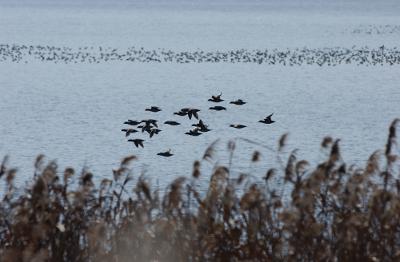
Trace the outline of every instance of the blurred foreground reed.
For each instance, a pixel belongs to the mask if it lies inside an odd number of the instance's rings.
[[[241,260],[254,261],[400,261],[400,166],[399,149],[396,142],[396,128],[400,120],[394,120],[390,127],[386,147],[371,154],[364,169],[344,163],[341,157],[338,141],[327,137],[320,145],[329,152],[325,161],[313,167],[305,160],[298,160],[294,150],[280,169],[268,169],[263,180],[256,183],[250,183],[246,174],[231,180],[229,168],[222,166],[215,167],[205,194],[200,194],[194,185],[200,176],[200,162],[195,162],[192,177],[180,177],[174,180],[162,195],[150,185],[144,176],[137,177],[131,171],[134,155],[123,159],[118,169],[114,170],[112,179],[104,179],[97,187],[92,180],[93,176],[87,169],[77,174],[71,167],[60,173],[55,162],[45,163],[43,156],[38,156],[35,163],[36,171],[31,185],[18,193],[14,184],[16,169],[9,168],[5,157],[0,168],[0,177],[7,183],[0,204],[0,261],[237,261]],[[272,177],[282,176],[287,197],[283,198],[283,191],[271,185]],[[286,134],[279,140],[278,153],[285,147]],[[70,187],[70,181],[79,178],[79,187]],[[211,145],[203,158],[213,158]],[[256,152],[251,161],[261,161]],[[129,183],[133,184],[133,191],[126,189]],[[234,151],[234,143],[229,146]]]

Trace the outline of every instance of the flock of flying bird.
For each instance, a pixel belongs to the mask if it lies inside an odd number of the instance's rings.
[[[158,120],[152,119],[147,119],[139,121],[129,119],[123,123],[131,127],[121,129],[122,132],[124,132],[126,137],[130,136],[132,134],[137,133],[141,131],[142,133],[147,132],[150,138],[151,138],[155,135],[159,134],[162,130],[159,129]],[[183,108],[179,111],[173,114],[183,117],[187,116],[190,119],[195,119],[199,121],[191,126],[195,127],[184,134],[191,136],[199,136],[205,132],[212,131],[208,127],[199,116],[200,109],[192,108]],[[144,148],[143,142],[146,140],[136,138],[134,139],[129,139],[128,142],[132,142],[137,148],[141,147]],[[214,103],[219,103],[224,101],[221,97],[222,93],[218,95],[214,95],[207,101]],[[265,124],[271,124],[275,122],[272,118],[273,113],[263,119],[258,121],[259,122]],[[216,105],[208,108],[211,110],[218,111],[227,110],[227,107]],[[145,111],[156,113],[162,110],[156,106],[151,106],[150,108],[146,108]],[[231,104],[239,106],[246,104],[246,102],[241,99],[238,99],[229,103]],[[177,126],[181,123],[172,120],[164,121],[164,125]],[[157,155],[167,157],[173,156],[170,149],[167,151],[158,153]],[[231,124],[230,127],[238,129],[246,128],[246,125],[240,124]]]

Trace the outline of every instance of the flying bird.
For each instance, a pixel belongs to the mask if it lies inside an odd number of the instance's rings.
[[[147,120],[142,120],[141,122],[146,124],[144,125],[152,125],[156,127],[158,127],[157,122],[157,120],[153,119],[145,119]]]
[[[161,110],[159,107],[155,106],[151,106],[150,108],[146,108],[145,111],[156,112],[162,111]]]
[[[170,157],[174,155],[171,153],[171,149],[167,150],[169,151],[157,153],[157,155],[165,157]]]
[[[180,111],[176,112],[174,112],[175,115],[184,116],[186,116],[188,114],[189,108],[182,108]]]
[[[246,125],[236,124],[232,124],[229,126],[237,129],[241,129],[246,127]]]
[[[221,99],[222,93],[221,91],[221,94],[216,96],[213,95],[209,100],[208,98],[208,101],[213,102],[221,102],[225,100]]]
[[[133,142],[136,147],[138,148],[140,145],[143,149],[144,148],[143,143],[144,140],[142,139],[129,139],[128,142]]]
[[[197,127],[198,130],[202,132],[207,132],[211,130],[207,128],[209,127],[208,126],[204,124],[204,122],[200,119],[198,123],[197,124],[193,124],[192,126]]]
[[[247,103],[245,102],[241,99],[239,99],[235,101],[231,101],[230,104],[241,105],[243,105]]]
[[[187,112],[177,111],[179,112],[174,112],[175,115],[184,116],[188,115],[187,114]]]
[[[146,131],[146,132],[150,134],[151,131],[153,127],[150,123],[145,123],[142,127],[141,132],[142,130],[142,133]]]
[[[190,108],[187,112],[189,119],[193,118],[191,117],[194,116],[197,120],[198,118],[198,113],[200,110],[198,109]]]
[[[260,122],[266,124],[271,124],[275,122],[275,120],[274,122],[271,118],[273,114],[273,113],[271,114],[264,119],[259,121]]]
[[[196,124],[192,124],[192,126],[202,128],[200,127],[205,126],[204,122],[200,119],[198,123]]]
[[[141,122],[133,120],[126,120],[128,121],[124,122],[124,124],[133,125],[133,126],[136,125],[140,124]]]
[[[192,136],[198,136],[202,134],[199,129],[200,128],[196,128],[194,129],[189,131],[184,134],[186,134]]]
[[[199,109],[191,108],[183,108],[179,111],[174,113],[175,115],[184,116],[188,115],[189,119],[192,119],[192,116],[196,118],[197,120],[198,118],[198,112],[200,111]]]
[[[149,133],[150,137],[150,138],[154,136],[156,134],[157,134],[163,130],[157,129],[151,129]]]
[[[121,129],[122,132],[125,132],[126,137],[128,137],[131,133],[135,133],[139,131],[131,128],[128,129]]]
[[[208,109],[217,111],[226,110],[226,108],[222,106],[213,106],[215,107],[211,107]]]
[[[165,121],[164,124],[166,124],[174,126],[180,125],[181,124],[175,121]]]

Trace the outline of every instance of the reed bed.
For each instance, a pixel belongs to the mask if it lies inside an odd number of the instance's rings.
[[[289,154],[282,168],[268,169],[262,181],[254,182],[244,174],[236,179],[230,178],[230,169],[224,166],[215,167],[205,194],[197,190],[195,184],[201,176],[200,168],[202,161],[195,161],[191,177],[178,177],[162,193],[150,186],[145,176],[136,176],[131,170],[137,157],[131,155],[122,160],[110,179],[105,179],[97,186],[93,181],[93,174],[86,169],[78,173],[70,167],[60,173],[55,162],[46,163],[43,156],[38,156],[35,163],[36,170],[32,181],[19,193],[13,182],[17,171],[9,167],[5,157],[0,168],[0,176],[6,184],[0,204],[0,261],[7,261],[338,261],[400,261],[400,172],[399,149],[396,142],[396,127],[400,122],[397,118],[390,126],[388,139],[384,149],[373,152],[363,169],[345,163],[341,156],[339,141],[326,136],[321,145],[328,153],[325,161],[313,167],[305,160],[296,159],[296,150]],[[275,152],[281,156],[285,148],[287,136],[283,135]],[[281,177],[285,182],[283,191],[271,183],[273,177]],[[204,156],[204,161],[214,157],[212,144]],[[260,161],[259,154],[255,153],[251,161]],[[71,186],[71,181],[79,179],[79,186]],[[232,152],[236,146],[232,143],[228,146]]]

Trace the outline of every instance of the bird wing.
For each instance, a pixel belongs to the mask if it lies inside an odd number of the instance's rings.
[[[198,115],[196,111],[195,112],[194,110],[193,115],[196,119],[198,119]]]

